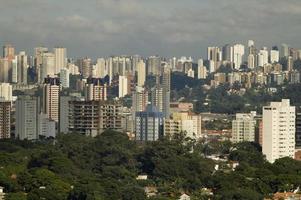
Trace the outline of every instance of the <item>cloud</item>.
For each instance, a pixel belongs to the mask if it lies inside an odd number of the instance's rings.
[[[85,56],[95,57],[116,54],[129,54],[136,53],[144,55],[159,54],[166,56],[173,56],[190,55],[194,56],[205,55],[207,45],[221,45],[231,42],[244,42],[249,39],[254,39],[261,46],[269,46],[286,42],[301,47],[301,41],[299,40],[301,11],[301,0],[295,0],[201,0],[168,0],[164,1],[154,0],[93,0],[84,2],[79,0],[22,0],[14,1],[0,0],[0,43],[12,42],[20,49],[31,49],[36,45],[42,44],[51,47],[58,45],[67,47],[70,56],[76,57]]]

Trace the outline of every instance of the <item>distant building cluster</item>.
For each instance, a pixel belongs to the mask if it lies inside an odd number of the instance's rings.
[[[0,59],[0,138],[16,138],[22,140],[37,140],[41,138],[55,138],[58,133],[78,133],[94,137],[109,129],[128,133],[131,139],[139,141],[154,141],[164,136],[172,137],[180,132],[194,139],[207,138],[207,133],[218,134],[209,130],[204,130],[203,126],[205,115],[194,113],[194,102],[171,102],[171,81],[173,73],[179,73],[196,80],[206,80],[210,83],[204,87],[214,88],[221,84],[238,85],[244,89],[261,86],[277,86],[287,83],[291,84],[300,83],[300,72],[295,69],[295,62],[301,59],[301,51],[282,43],[281,48],[275,46],[269,49],[265,47],[257,49],[254,41],[250,40],[246,46],[242,44],[228,44],[222,47],[208,47],[206,59],[200,58],[195,62],[192,57],[170,58],[165,58],[158,56],[143,57],[138,55],[128,56],[123,55],[106,57],[94,60],[88,57],[74,59],[67,57],[67,48],[57,47],[51,50],[45,47],[38,47],[34,49],[34,55],[29,55],[24,51],[16,52],[14,46],[9,44],[3,46],[3,55]],[[232,123],[231,141],[236,143],[244,141],[255,142],[260,144],[267,159],[271,162],[284,156],[295,157],[295,148],[301,146],[301,117],[290,104],[289,100],[284,99],[280,102],[273,102],[268,106],[262,108],[263,114],[259,116],[256,112],[246,113],[237,113]]]

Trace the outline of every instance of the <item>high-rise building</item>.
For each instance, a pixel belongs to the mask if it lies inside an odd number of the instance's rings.
[[[48,76],[54,76],[55,74],[55,55],[53,53],[47,52],[42,54],[42,64],[40,68],[40,75],[39,80],[40,78],[40,83],[43,83],[44,79]]]
[[[111,130],[122,131],[122,117],[121,110],[122,106],[118,103],[108,103],[101,101],[89,101],[73,100],[69,102],[69,120],[68,124],[70,132],[73,132],[91,136],[94,137],[100,134],[109,128]]]
[[[81,74],[83,78],[87,78],[91,76],[92,76],[92,68],[91,63],[92,65],[92,60],[89,58],[83,58],[85,59],[80,59],[78,62],[78,64]]]
[[[0,98],[0,139],[9,138],[10,138],[11,130],[11,101],[6,101]]]
[[[106,60],[103,58],[98,58],[97,61],[95,68],[95,72],[96,70],[95,75],[96,75],[95,77],[99,78],[103,78],[108,75],[109,75],[109,70],[107,65],[106,64]]]
[[[26,139],[29,140],[34,140],[38,139],[37,126],[37,124],[38,102],[36,97],[26,96],[19,96],[16,102],[16,137],[17,137],[22,140]]]
[[[251,69],[255,68],[255,55],[253,54],[249,54],[248,57],[248,67]]]
[[[12,86],[8,83],[0,83],[0,99],[4,100],[5,101],[10,101],[14,100],[12,98]]]
[[[41,113],[38,116],[38,121],[37,125],[38,135],[47,138],[55,138],[56,136],[56,122],[48,118],[47,114]]]
[[[84,88],[85,97],[86,101],[106,101],[107,99],[107,87],[109,83],[109,78],[107,75],[104,79],[100,78],[88,78]]]
[[[17,83],[18,81],[18,63],[17,65],[18,59],[16,55],[15,57],[11,62],[11,82],[13,83]]]
[[[155,76],[160,74],[161,60],[162,59],[158,56],[152,56],[148,58],[147,63],[147,74],[150,75],[155,75]]]
[[[232,56],[231,60],[234,64],[235,69],[239,69],[243,62],[243,57],[245,53],[245,49],[244,45],[240,44],[236,44],[230,49],[232,49],[231,52],[232,50],[231,56]]]
[[[293,71],[294,67],[294,63],[293,58],[292,56],[288,56],[287,59],[287,71]]]
[[[295,148],[295,107],[290,105],[290,101],[288,99],[284,99],[280,102],[271,102],[269,106],[263,106],[263,130],[262,151],[268,161],[272,163],[277,159],[284,157],[289,157],[294,158]]]
[[[248,40],[248,47],[250,47],[255,46],[255,42],[252,40]]]
[[[289,46],[286,44],[282,44],[281,47],[280,52],[280,56],[281,58],[286,57],[286,59],[289,55]]]
[[[24,51],[21,51],[17,56],[17,67],[18,65],[17,70],[17,75],[18,83],[21,84],[25,84],[26,86],[27,82],[27,75],[28,71],[27,71],[29,66],[28,63],[28,57]]]
[[[296,113],[296,122],[295,129],[296,127],[295,142],[296,142],[295,144],[296,148],[300,149],[301,147],[301,114],[299,109],[299,112]]]
[[[66,68],[67,64],[67,52],[66,48],[59,47],[55,47],[57,48],[54,48],[55,64],[55,74],[58,74],[62,68]]]
[[[137,79],[137,86],[142,87],[144,86],[146,78],[146,66],[143,60],[140,60],[137,64],[136,70],[137,68],[137,74],[138,78]]]
[[[214,65],[214,70],[212,71],[216,71],[219,67],[221,63],[222,59],[222,52],[220,48],[218,47],[208,47],[207,52],[207,56],[208,60],[213,61]]]
[[[47,114],[48,118],[57,122],[59,121],[59,96],[61,87],[59,78],[55,77],[48,77],[44,79],[43,94],[43,113]]]
[[[6,44],[8,45],[4,45],[3,48],[3,58],[8,58],[10,60],[14,58],[15,56],[15,51],[14,47],[10,44]]]
[[[236,115],[236,119],[232,121],[232,136],[231,141],[235,143],[246,141],[251,142],[255,142],[255,132],[256,120],[253,118],[256,116],[256,112],[253,112],[249,113],[237,113]]]
[[[225,61],[231,61],[232,55],[233,51],[232,53],[232,48],[230,44],[225,44],[227,45],[223,46],[222,51],[222,60]]]
[[[69,74],[69,69],[65,68],[61,68],[60,71],[60,75],[59,75],[62,87],[65,88],[69,88],[69,82],[70,84],[69,76],[70,72]]]
[[[135,137],[137,141],[155,141],[159,139],[159,138],[163,136],[163,113],[158,111],[155,106],[151,105],[148,105],[145,111],[140,112],[136,112],[135,123]]]
[[[41,70],[43,62],[43,54],[48,52],[48,48],[44,47],[36,47],[34,50],[34,66],[36,75],[36,79],[34,80],[38,83],[41,83],[43,80],[43,78],[41,78],[42,73]]]
[[[161,84],[163,91],[162,99],[163,101],[163,108],[162,110],[164,117],[169,118],[170,116],[170,99],[171,75],[171,70],[168,66],[164,66],[163,68],[162,77],[162,84]]]
[[[279,61],[279,51],[277,50],[271,50],[270,53],[270,63],[278,63]]]
[[[8,82],[6,83],[10,82],[11,78],[11,69],[10,64],[8,58],[0,58],[0,82]]]
[[[198,77],[196,78],[201,79],[206,79],[207,77],[207,69],[204,65],[203,63],[203,59],[199,59],[198,62],[198,66],[197,71]]]
[[[269,63],[268,60],[268,51],[265,49],[263,49],[259,51],[258,56],[258,66],[262,67]]]
[[[61,95],[60,98],[60,110],[59,127],[59,132],[62,133],[68,133],[69,131],[69,101],[72,101],[74,97],[70,96]]]
[[[119,76],[119,94],[118,92],[119,98],[121,98],[125,96],[129,93],[128,88],[128,80],[127,76]]]
[[[137,112],[144,111],[148,103],[148,91],[141,87],[136,87],[136,89],[132,94],[132,110],[134,115]]]

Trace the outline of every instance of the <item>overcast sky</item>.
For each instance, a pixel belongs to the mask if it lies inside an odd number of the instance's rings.
[[[57,46],[68,47],[68,56],[75,57],[89,56],[93,58],[112,55],[125,54],[139,54],[145,56],[158,54],[164,56],[179,56],[183,55],[197,57],[206,55],[206,46],[221,46],[226,43],[238,42],[246,44],[248,39],[253,39],[259,47],[263,45],[270,47],[275,44],[287,43],[301,49],[301,0],[85,0],[0,0],[0,44],[11,43],[19,50],[25,50],[31,53],[34,46],[46,46],[50,48]]]

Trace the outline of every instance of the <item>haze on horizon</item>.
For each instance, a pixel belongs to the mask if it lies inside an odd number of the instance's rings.
[[[68,56],[75,57],[89,56],[93,58],[112,55],[125,54],[138,54],[146,56],[156,54],[169,57],[183,55],[196,57],[205,56],[207,46],[221,46],[227,43],[238,42],[246,44],[247,39],[255,40],[257,47],[277,45],[284,43],[290,44],[294,47],[301,47],[300,33],[301,28],[298,24],[301,18],[301,0],[295,0],[196,0],[167,0],[163,1],[155,0],[90,0],[86,2],[78,0],[0,0],[0,44],[11,43],[19,50],[24,50],[31,53],[35,46],[46,46],[50,48],[57,46],[65,46],[68,50]]]

